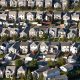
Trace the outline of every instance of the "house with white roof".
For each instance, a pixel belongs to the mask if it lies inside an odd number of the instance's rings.
[[[39,45],[38,42],[32,42],[30,45],[30,51],[33,52],[37,52],[38,50]]]
[[[36,6],[39,7],[43,7],[44,5],[44,0],[36,0]]]
[[[54,12],[54,19],[61,19],[61,13],[59,12]]]
[[[14,76],[16,67],[14,66],[6,66],[6,68],[5,72],[6,78],[12,78]]]
[[[28,7],[34,7],[35,5],[35,0],[27,0],[28,4]]]
[[[60,43],[58,42],[51,42],[49,48],[49,53],[56,55],[58,55],[60,52]]]
[[[0,0],[0,5],[4,6],[2,7],[7,7],[7,1],[5,0]]]
[[[36,19],[41,20],[43,20],[43,12],[37,11],[36,15]]]
[[[15,11],[9,11],[9,15],[8,13],[9,17],[7,17],[11,20],[16,20],[17,14],[17,12]]]
[[[34,20],[34,13],[32,12],[28,12],[26,15],[27,20],[32,21]]]
[[[27,1],[25,0],[18,0],[18,7],[26,7]]]
[[[45,42],[41,42],[40,45],[40,50],[43,54],[47,54],[49,49],[49,47],[47,43]]]
[[[77,28],[70,28],[68,33],[67,34],[67,38],[73,38],[77,37],[77,32],[78,32]]]
[[[76,55],[72,55],[70,56],[69,56],[67,60],[69,64],[70,63],[76,63],[77,59],[77,56]]]
[[[17,70],[17,78],[20,78],[22,74],[23,75],[25,76],[26,68],[24,66],[20,66]]]
[[[63,10],[67,8],[68,6],[68,0],[60,0],[62,4],[62,8]]]
[[[45,0],[45,8],[50,7],[52,7],[53,1],[54,0]]]
[[[73,69],[73,65],[71,64],[66,64],[62,66],[61,65],[60,69],[65,72],[71,71]]]
[[[62,16],[64,21],[70,20],[70,13],[64,13],[63,16]]]
[[[71,14],[71,19],[74,21],[79,21],[80,20],[79,15],[79,13],[78,15],[75,11],[75,13]]]
[[[70,53],[71,51],[73,55],[74,54],[78,53],[78,51],[79,43],[73,43],[70,47]]]
[[[20,50],[22,54],[27,54],[28,52],[28,43],[26,42],[21,42],[20,45]]]
[[[17,0],[10,0],[10,7],[17,7]]]
[[[4,11],[3,13],[0,13],[0,19],[5,20],[6,20],[7,16],[7,13],[6,15]]]
[[[49,28],[49,36],[52,38],[56,38],[57,36],[57,28]]]
[[[25,11],[19,11],[18,14],[18,18],[22,20],[25,20]]]
[[[35,28],[31,28],[29,31],[29,37],[37,37],[37,30]]]
[[[64,52],[70,52],[70,50],[71,42],[61,42],[61,51]]]

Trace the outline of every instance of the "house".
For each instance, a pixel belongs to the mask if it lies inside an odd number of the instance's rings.
[[[33,58],[29,55],[31,54],[27,54],[25,57],[25,63],[26,63],[33,60]]]
[[[54,77],[56,78],[50,78],[52,79],[48,78],[48,80],[68,80],[68,76],[66,75],[60,75],[58,76]]]
[[[47,61],[55,61],[56,55],[52,54],[46,54],[48,55],[44,55],[44,59],[42,60]]]
[[[39,11],[37,11],[36,15],[36,19],[41,20],[43,20],[43,12]]]
[[[80,20],[79,15],[79,14],[75,12],[76,13],[71,14],[71,19],[74,21],[79,21]]]
[[[10,32],[10,37],[11,37],[18,34],[17,29],[18,28],[8,28],[8,29]]]
[[[17,0],[10,0],[10,7],[17,7]]]
[[[9,43],[7,42],[3,42],[2,44],[1,42],[0,49],[3,53],[6,53],[8,48]]]
[[[71,42],[61,42],[61,51],[64,52],[70,52],[70,50]]]
[[[44,5],[44,0],[36,0],[36,6],[39,7],[43,7]]]
[[[25,0],[18,0],[18,7],[26,7],[27,1]]]
[[[9,12],[8,16],[9,14],[8,18],[11,20],[16,20],[17,14],[17,12],[15,11],[9,11]]]
[[[27,0],[28,4],[28,7],[34,7],[35,5],[35,0]]]
[[[67,38],[73,38],[77,37],[77,31],[78,33],[77,28],[70,28],[68,34],[67,33]]]
[[[55,55],[58,55],[60,52],[60,43],[58,42],[51,42],[50,45],[49,49],[49,53],[51,53]]]
[[[4,61],[10,61],[15,59],[16,57],[16,55],[12,53],[8,54],[6,54],[4,59],[6,60]]]
[[[61,20],[61,13],[59,12],[54,12],[54,17],[55,21],[56,19]]]
[[[25,20],[25,11],[19,11],[18,14],[18,18],[22,20]]]
[[[50,68],[47,66],[43,66],[45,67],[40,67],[40,68],[32,72],[32,75],[37,77],[38,79],[40,75],[40,74],[44,74],[42,73]]]
[[[73,43],[70,47],[70,51],[73,55],[74,54],[78,53],[78,51],[80,47],[79,45],[80,45],[79,43]]]
[[[11,78],[15,75],[15,71],[16,67],[14,66],[6,66],[6,68],[5,72],[6,78]]]
[[[27,23],[25,27],[22,31],[21,33],[20,31],[20,37],[24,37],[24,36],[28,37],[29,35],[29,33],[30,27]]]
[[[20,50],[22,54],[27,54],[28,52],[28,42],[21,42],[20,45]]]
[[[36,15],[32,12],[28,12],[26,16],[27,20],[32,21],[34,20],[35,16]]]
[[[53,3],[53,0],[45,0],[45,8],[50,7],[52,7]]]
[[[61,4],[60,1],[56,1],[55,0],[54,5],[55,10],[57,8],[61,8]]]
[[[45,12],[44,15],[45,13],[44,20],[49,21],[53,20],[52,19],[52,15],[53,17],[52,13]]]
[[[19,51],[20,47],[20,42],[18,41],[14,43],[12,44],[14,45],[10,46],[10,48],[8,50],[9,53],[14,53],[15,54]]]
[[[44,28],[39,28],[38,35],[40,38],[41,38],[47,34],[48,34],[48,28],[46,27]]]
[[[23,75],[25,76],[26,69],[25,66],[20,66],[17,70],[17,78],[20,78],[22,74]]]
[[[7,15],[7,13],[6,15],[4,11],[3,13],[0,13],[0,19],[1,19],[6,21]]]
[[[63,13],[63,15],[62,16],[64,21],[66,21],[70,20],[70,13],[66,12],[68,13]]]
[[[52,38],[56,38],[57,36],[57,28],[49,28],[49,36]]]
[[[39,44],[38,42],[32,42],[30,45],[30,51],[35,54],[38,50]]]
[[[4,7],[7,7],[7,1],[5,0],[0,0],[0,5]]]
[[[60,69],[65,72],[71,71],[73,69],[73,65],[71,64],[66,64],[62,66],[61,65]]]
[[[47,54],[49,49],[48,43],[46,42],[41,42],[40,45],[40,52],[44,53],[42,54]]]
[[[52,77],[59,76],[60,74],[60,70],[57,68],[53,68],[49,69],[43,72],[44,79],[47,80]]]
[[[68,60],[68,63],[76,63],[77,57],[76,55],[73,55],[69,56],[67,60]]]
[[[4,69],[0,68],[0,78],[3,78],[4,76]]]
[[[37,37],[38,29],[36,28],[31,28],[29,31],[29,37]]]
[[[58,27],[58,37],[61,38],[67,37],[66,36],[66,29],[65,28],[63,29],[59,29]]]
[[[62,8],[63,10],[67,8],[68,6],[68,1],[66,0],[60,0],[62,4]]]
[[[3,28],[1,34],[0,35],[2,36],[6,36],[4,35],[9,36],[10,36],[10,32],[8,28]]]

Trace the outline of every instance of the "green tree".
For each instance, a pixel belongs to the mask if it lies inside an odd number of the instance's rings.
[[[28,63],[28,67],[31,69],[35,69],[39,67],[38,66],[37,60],[34,59]]]
[[[66,62],[64,58],[58,58],[57,63],[58,66],[61,66],[65,64]]]
[[[33,77],[31,72],[30,71],[29,69],[27,75],[27,80],[33,80]]]
[[[4,42],[5,41],[9,41],[10,39],[10,37],[6,35],[5,35],[1,37],[1,41]]]
[[[54,62],[50,60],[49,60],[47,65],[50,67],[55,67],[56,66],[56,62]]]
[[[33,80],[38,80],[37,77],[38,76],[33,75]]]
[[[15,65],[18,67],[23,65],[23,61],[19,59],[18,58],[15,62]]]
[[[43,74],[40,74],[39,79],[37,80],[44,80],[44,78]]]

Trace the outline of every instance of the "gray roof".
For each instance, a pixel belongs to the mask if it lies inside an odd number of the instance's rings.
[[[64,64],[66,65],[62,65],[67,69],[68,69],[74,66],[71,64]]]
[[[49,67],[47,66],[43,66],[45,67],[42,67],[36,70],[37,73],[41,73],[49,69]]]
[[[59,46],[60,43],[58,42],[51,42],[50,46]]]
[[[70,46],[72,43],[73,42],[61,42],[61,46]]]
[[[20,46],[28,46],[28,42],[20,42]]]
[[[50,80],[68,80],[68,79],[67,75],[58,75],[60,76],[55,76],[55,78],[51,78]]]
[[[15,42],[12,46],[13,48],[18,49],[19,49],[20,43],[18,40],[17,42]]]
[[[60,71],[59,68],[51,68],[53,69],[49,69],[46,71],[45,72],[47,75],[53,73],[57,72],[55,71]]]

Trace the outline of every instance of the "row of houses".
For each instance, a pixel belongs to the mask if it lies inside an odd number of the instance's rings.
[[[34,21],[37,19],[43,21],[44,20],[51,21],[49,20],[54,20],[58,19],[59,20],[63,19],[65,21],[69,21],[70,20],[75,21],[79,21],[80,19],[80,13],[78,12],[54,12],[52,13],[40,11],[34,12],[18,11],[19,12],[15,11],[7,11],[9,12],[4,11],[0,13],[0,19],[5,20],[10,19],[11,20],[15,20],[15,21],[19,19],[21,20],[25,20]]]
[[[27,24],[26,27],[20,28],[22,27],[17,28],[7,27],[9,28],[4,28],[0,27],[1,31],[0,29],[0,36],[5,36],[6,35],[12,37],[14,35],[19,35],[19,37],[28,37],[33,38],[34,37],[39,38],[37,37],[41,38],[45,37],[46,34],[48,38],[66,38],[70,39],[71,38],[80,37],[80,29],[74,28],[66,29],[68,28],[55,28],[57,27],[50,28],[46,27],[36,28],[30,28],[29,24],[28,26]]]
[[[0,50],[3,52],[7,52],[16,54],[18,51],[18,54],[21,50],[21,53],[26,54],[29,52],[34,53],[35,53],[35,54],[39,51],[44,54],[52,53],[57,54],[59,52],[70,52],[74,54],[78,53],[79,52],[80,44],[80,43],[76,42],[78,43],[64,42],[60,42],[62,43],[56,42],[18,42],[10,43],[12,42],[8,43],[2,43],[0,46]]]
[[[6,6],[6,8],[8,4],[10,7],[27,7],[25,6],[32,7],[36,6],[39,7],[45,7],[45,8],[49,7],[53,7],[54,5],[54,8],[61,8],[62,5],[62,8],[66,8],[68,4],[68,1],[64,0],[56,0],[58,1],[54,0],[8,0],[10,1],[6,0],[2,0],[0,1],[2,6]],[[76,0],[74,0],[73,2],[74,4]],[[76,2],[78,3],[79,1],[79,0]]]
[[[41,67],[38,69],[32,72],[32,75],[35,76],[37,77],[35,78],[39,78],[40,75],[43,74],[44,80],[55,80],[53,79],[60,80],[68,80],[67,74],[66,76],[65,74],[63,75],[60,74],[60,70],[68,70],[67,71],[67,72],[72,70],[73,69],[73,65],[71,64],[67,64],[60,67],[60,69],[58,68],[50,68],[47,66]],[[6,66],[6,70],[4,67],[0,68],[0,78],[3,78],[5,74],[6,78],[13,78],[14,74],[17,78],[20,78],[22,74],[23,75],[25,76],[25,72],[27,69],[27,67],[21,66],[17,69],[16,68],[13,64],[12,66]],[[63,69],[62,68],[63,66]],[[65,72],[66,71],[64,71],[64,72]],[[16,72],[17,72],[17,73],[16,74]]]

